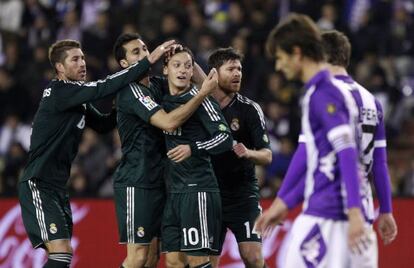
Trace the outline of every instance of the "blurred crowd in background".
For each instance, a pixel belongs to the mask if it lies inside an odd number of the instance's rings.
[[[344,0],[340,1],[316,0],[242,0],[238,1],[212,0],[51,0],[0,0],[0,196],[16,196],[18,178],[27,159],[30,142],[31,124],[44,88],[55,75],[48,61],[48,46],[59,39],[75,39],[81,41],[86,58],[89,80],[96,80],[118,70],[118,66],[112,55],[112,47],[118,35],[124,32],[139,32],[150,49],[168,39],[175,39],[192,49],[196,60],[204,70],[208,70],[207,59],[211,51],[219,47],[233,46],[244,54],[243,69],[242,93],[260,104],[265,114],[273,153],[272,165],[256,168],[262,197],[273,197],[277,192],[296,146],[300,125],[300,114],[301,84],[287,82],[281,73],[274,72],[274,62],[266,53],[264,46],[268,33],[278,21],[290,12],[305,13],[312,17],[323,30],[337,29],[347,33],[353,46],[352,61],[349,70],[355,79],[372,92],[383,104],[386,122],[388,143],[388,157],[394,196],[414,196],[414,2],[410,0]],[[98,135],[92,130],[86,128],[77,158],[73,165],[69,186],[72,196],[91,197],[112,197],[112,175],[121,156],[120,143],[116,130],[105,136]],[[112,99],[95,103],[104,112],[111,111]],[[152,68],[152,74],[161,74],[159,65]]]

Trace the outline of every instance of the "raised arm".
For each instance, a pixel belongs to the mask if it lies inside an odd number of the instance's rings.
[[[217,73],[215,69],[212,69],[202,84],[201,88],[198,92],[190,101],[168,113],[162,109],[156,112],[150,119],[150,123],[155,126],[159,128],[168,132],[173,132],[177,128],[181,126],[193,113],[199,106],[203,101],[217,86]]]
[[[156,48],[148,57],[127,68],[116,73],[108,76],[105,79],[91,82],[60,81],[56,88],[51,92],[51,96],[54,96],[56,109],[62,111],[67,109],[73,107],[99,99],[115,93],[132,82],[140,79],[147,74],[150,65],[154,63],[176,42],[172,40],[164,43]]]

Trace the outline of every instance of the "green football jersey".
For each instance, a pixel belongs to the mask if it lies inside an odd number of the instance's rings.
[[[232,139],[229,128],[220,110],[218,105],[213,98],[210,97],[205,99],[198,109],[195,112],[182,126],[172,133],[164,132],[166,139],[167,151],[181,144],[188,144],[191,148],[191,156],[178,164],[168,159],[167,172],[166,172],[170,185],[169,191],[173,193],[198,192],[202,191],[219,192],[218,185],[213,169],[210,156],[216,154],[231,150],[232,146]],[[188,102],[199,91],[194,87],[191,90],[179,95],[164,95],[163,106],[166,111],[170,111]]]
[[[29,159],[20,181],[26,181],[33,178],[37,179],[39,184],[43,184],[54,188],[65,190],[70,174],[71,164],[78,151],[78,146],[81,140],[81,136],[86,123],[85,117],[87,109],[86,103],[108,96],[115,93],[131,82],[141,78],[146,74],[149,68],[150,64],[147,58],[134,65],[110,76],[105,79],[91,82],[52,80],[43,92],[43,96],[40,102],[38,110],[35,116],[32,128],[31,143],[29,153]]]
[[[131,83],[117,94],[117,111],[118,131],[120,136],[122,147],[122,158],[117,170],[114,175],[114,187],[134,187],[149,188],[164,187],[164,178],[163,174],[166,155],[165,148],[165,141],[163,132],[149,123],[151,116],[162,108],[156,101],[160,96],[160,81],[154,78],[150,79],[150,89],[141,83]]]

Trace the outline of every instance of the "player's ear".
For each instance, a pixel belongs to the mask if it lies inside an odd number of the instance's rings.
[[[126,68],[129,67],[129,63],[124,59],[121,59],[123,60],[119,60],[121,61],[119,62],[122,68]]]
[[[301,57],[302,55],[302,49],[298,46],[293,46],[292,53],[293,55],[297,55]]]
[[[57,62],[56,64],[55,62],[55,67],[58,73],[64,73],[65,71],[65,69],[63,63]]]
[[[163,68],[163,73],[164,75],[168,75],[168,67],[165,65]]]

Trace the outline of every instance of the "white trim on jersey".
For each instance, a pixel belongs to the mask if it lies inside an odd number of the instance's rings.
[[[377,148],[383,148],[387,147],[387,145],[386,140],[376,140],[374,143],[374,147]]]
[[[198,192],[198,196],[199,216],[200,226],[201,246],[203,248],[209,248],[209,238],[208,231],[207,210],[207,200],[206,192]]]
[[[229,135],[225,133],[222,133],[216,136],[212,139],[202,142],[197,141],[196,144],[198,149],[204,149],[208,150],[212,148],[217,146],[229,138]]]
[[[298,140],[299,143],[306,143],[306,138],[304,134],[300,134]]]
[[[49,241],[48,235],[45,222],[44,216],[44,212],[42,207],[42,203],[39,190],[37,188],[36,183],[30,180],[28,180],[28,182],[30,189],[32,193],[33,203],[35,208],[37,221],[40,229],[41,237],[43,241],[45,243]]]
[[[351,127],[348,125],[341,125],[332,129],[327,133],[327,137],[335,151],[337,153],[347,148],[354,147],[355,147],[355,141],[351,138],[353,137]]]
[[[219,121],[220,119],[220,117],[208,98],[205,98],[202,103],[203,108],[204,108],[212,121]],[[198,94],[199,90],[194,87],[190,90],[190,94],[194,96],[197,94]]]
[[[248,98],[237,93],[237,98],[240,102],[251,105],[255,108],[259,116],[262,128],[265,129],[266,129],[265,125],[265,121],[263,112],[259,105],[255,102],[249,99]]]
[[[310,97],[314,92],[317,87],[313,86],[308,89],[303,99],[303,107],[302,124],[303,134],[305,137],[306,142],[307,162],[306,176],[305,185],[304,195],[303,210],[305,210],[308,206],[308,202],[314,188],[314,182],[313,175],[317,167],[318,153],[312,132],[309,117],[309,111]]]
[[[135,223],[134,219],[134,215],[135,207],[134,208],[135,200],[135,192],[134,187],[127,187],[127,213],[126,217],[127,235],[127,243],[134,243],[135,241],[134,228]]]

